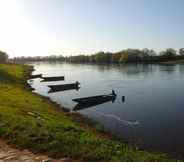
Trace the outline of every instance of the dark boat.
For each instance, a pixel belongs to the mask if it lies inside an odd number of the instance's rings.
[[[42,74],[38,74],[34,75],[30,75],[30,77],[28,78],[33,79],[38,78],[42,78]]]
[[[78,90],[80,87],[79,85],[81,84],[78,82],[75,83],[69,84],[55,85],[51,85],[47,86],[51,88],[50,89],[48,93],[52,93],[62,91],[74,89]]]
[[[75,102],[81,103],[90,102],[95,102],[101,100],[106,100],[111,99],[115,96],[111,94],[109,95],[102,95],[89,97],[83,98],[71,99]]]
[[[59,76],[55,77],[42,77],[43,80],[41,82],[54,81],[63,81],[64,80],[64,76]]]
[[[111,102],[109,101],[114,102],[116,99],[116,95],[112,94],[108,94],[110,95],[101,95],[89,97],[81,98],[73,99],[73,101],[79,103],[74,107],[73,111],[74,109],[74,111],[83,109],[87,108],[101,104],[108,102]]]

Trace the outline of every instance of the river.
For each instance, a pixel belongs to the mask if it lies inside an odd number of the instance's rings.
[[[94,120],[99,122],[103,125],[104,129],[109,131],[113,134],[123,139],[135,142],[138,146],[153,150],[157,150],[170,153],[184,155],[184,93],[184,65],[180,64],[176,65],[148,65],[140,64],[118,65],[102,65],[80,64],[38,62],[36,63],[31,63],[35,69],[34,74],[42,74],[45,76],[65,76],[65,81],[49,82],[40,82],[40,79],[34,79],[31,85],[35,88],[35,92],[42,95],[50,97],[50,99],[72,110],[77,104],[71,100],[76,98],[107,94],[110,94],[113,88],[117,94],[116,100],[113,102],[109,102],[86,108],[78,112]],[[60,84],[73,83],[77,81],[81,82],[81,88],[78,90],[71,90],[54,93],[48,93],[49,90],[48,85],[55,84]],[[122,96],[125,96],[125,102],[122,101]]]

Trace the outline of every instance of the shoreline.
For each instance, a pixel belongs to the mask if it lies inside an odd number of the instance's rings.
[[[59,104],[55,101],[54,101],[48,97],[41,95],[35,92],[32,91],[35,90],[35,89],[31,87],[31,85],[27,82],[26,82],[26,84],[25,88],[29,90],[32,93],[37,96],[42,98],[44,100],[56,106],[56,112],[57,110],[60,114],[60,112],[64,112],[65,114],[66,115],[75,119],[76,121],[85,126],[87,126],[91,127],[91,128],[96,130],[96,125],[98,125],[103,126],[98,122],[93,120],[77,112],[72,111],[72,113],[69,108],[66,108],[60,104]],[[119,138],[113,135],[109,132],[104,130],[97,130],[100,134],[104,134],[102,135],[112,139],[117,139],[125,142],[128,143],[128,141],[124,141],[123,139],[119,139]],[[26,79],[27,77],[27,81],[30,79],[30,77],[32,73],[35,69],[34,70],[34,66],[27,65],[25,65],[30,67],[30,68],[27,73],[28,73]]]
[[[100,63],[82,62],[76,62],[60,61],[37,61],[25,62],[15,63],[18,64],[24,64],[29,66],[33,66],[34,65],[29,65],[26,63],[34,63],[32,62],[36,63],[34,62],[39,63],[61,63],[74,64],[78,65],[76,64],[92,65],[100,65],[98,66],[107,65],[111,65],[109,66],[118,65],[118,66],[125,65],[167,65],[165,66],[170,65],[180,65],[184,64],[184,59],[180,60],[174,60],[168,61],[152,62],[136,62],[120,63],[108,63],[104,62]]]

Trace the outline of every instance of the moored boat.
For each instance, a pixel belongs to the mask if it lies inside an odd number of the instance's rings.
[[[102,95],[94,96],[90,97],[80,98],[73,99],[73,101],[78,103],[73,109],[74,111],[83,109],[95,106],[101,104],[112,101],[113,103],[116,99],[116,95],[114,94],[111,94],[107,95]]]
[[[94,102],[100,100],[106,100],[114,98],[115,96],[111,94],[107,95],[101,95],[89,97],[81,98],[71,99],[75,102],[81,102],[79,103],[86,102]]]
[[[78,82],[69,84],[55,85],[48,85],[48,86],[50,89],[48,93],[50,93],[62,91],[74,89],[78,90],[80,87],[79,88],[80,83]]]
[[[63,81],[64,80],[64,76],[58,76],[54,77],[40,77],[44,80],[40,81],[42,82],[55,81]]]

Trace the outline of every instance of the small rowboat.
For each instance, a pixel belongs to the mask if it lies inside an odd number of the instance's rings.
[[[80,83],[78,82],[70,84],[55,85],[48,85],[48,86],[50,89],[48,93],[52,93],[62,91],[74,89],[78,90],[80,87],[79,88]]]
[[[111,99],[110,100],[115,97],[114,95],[110,94],[108,95],[101,95],[89,97],[81,98],[71,99],[75,102],[81,103],[90,102],[95,102],[101,100],[99,101],[107,100]]]
[[[41,77],[43,80],[41,82],[54,81],[63,81],[64,80],[64,76],[59,76],[55,77]]]
[[[115,101],[116,97],[116,95],[112,94],[108,94],[110,95],[102,95],[94,96],[90,97],[80,98],[73,99],[74,102],[77,102],[77,104],[73,109],[74,111],[83,109],[95,106],[101,104],[112,101],[113,102]]]

